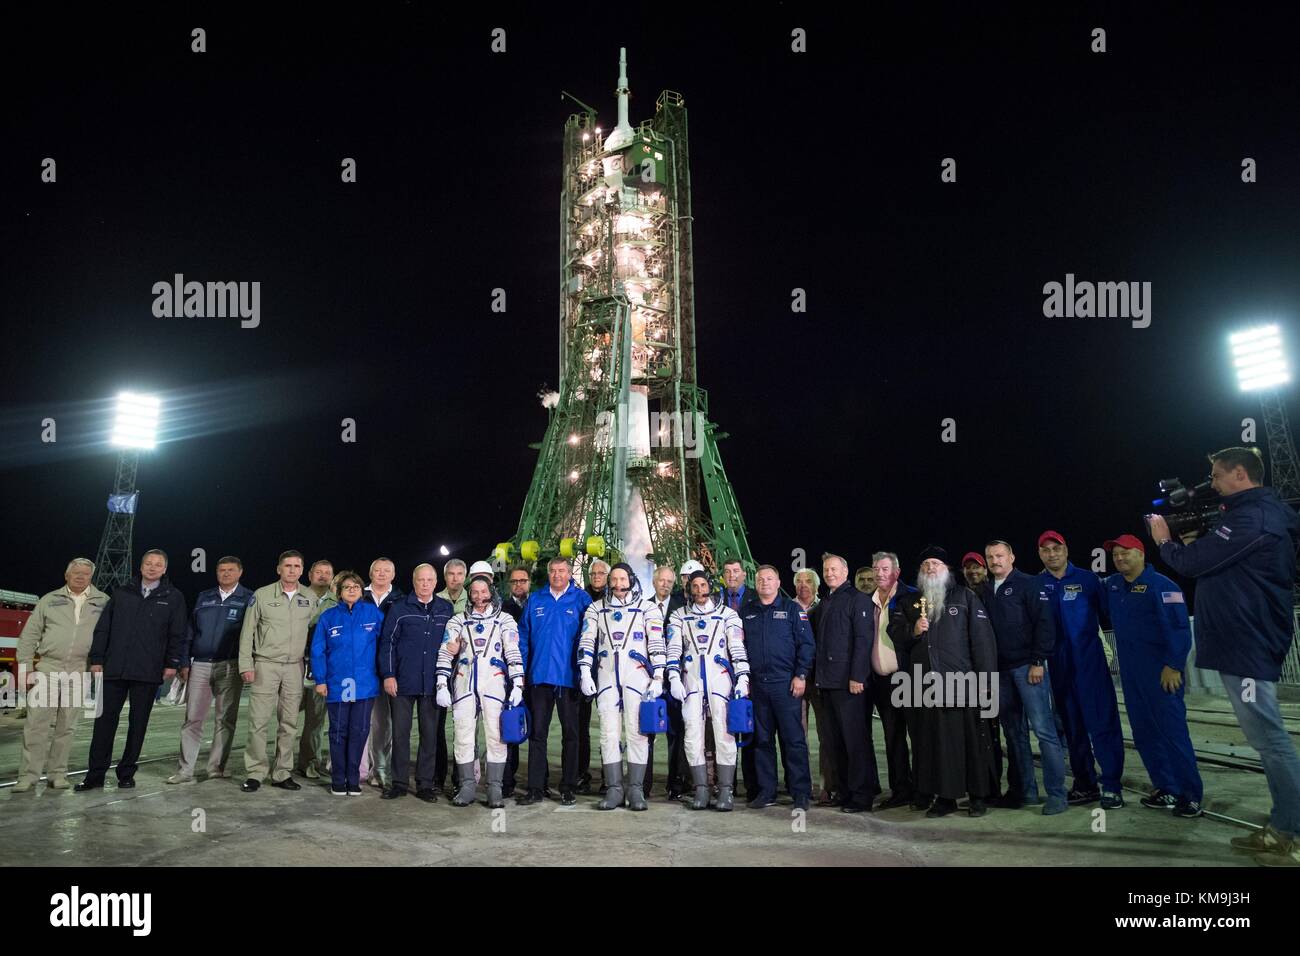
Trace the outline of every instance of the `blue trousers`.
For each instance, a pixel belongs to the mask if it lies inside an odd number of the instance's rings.
[[[1175,796],[1198,802],[1202,799],[1202,785],[1188,729],[1184,699],[1185,682],[1174,694],[1166,693],[1159,682],[1163,666],[1162,647],[1139,640],[1122,640],[1117,637],[1117,652],[1119,656],[1121,679],[1134,744],[1154,787]]]
[[[1027,802],[1037,802],[1039,794],[1029,741],[1030,727],[1038,741],[1042,761],[1044,786],[1049,801],[1064,804],[1066,797],[1064,782],[1064,755],[1058,735],[1053,707],[1051,673],[1045,670],[1043,680],[1037,684],[1030,684],[1027,677],[1029,668],[1028,664],[1000,673],[999,715],[1007,739],[1008,755],[1021,783],[1023,799]]]
[[[1123,736],[1114,684],[1108,669],[1101,641],[1095,634],[1080,647],[1067,637],[1060,639],[1050,661],[1050,674],[1057,715],[1069,754],[1074,787],[1083,790],[1103,790],[1115,794],[1121,791],[1124,754]],[[1100,766],[1100,788],[1096,770]]]
[[[775,737],[779,736],[784,746],[789,790],[794,800],[811,800],[811,777],[807,742],[802,723],[802,702],[791,695],[789,679],[774,681],[752,681],[750,695],[754,710],[755,729],[753,742],[758,791],[755,795],[774,799],[778,791]]]
[[[373,697],[353,702],[327,703],[332,786],[334,790],[360,790],[360,764],[370,730],[370,719]]]
[[[1300,757],[1282,720],[1275,683],[1256,679],[1248,686],[1240,677],[1221,672],[1221,679],[1248,743],[1259,752],[1272,802],[1269,824],[1280,833],[1293,839],[1300,837]]]

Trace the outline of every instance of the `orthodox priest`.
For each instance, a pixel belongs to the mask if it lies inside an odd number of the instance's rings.
[[[910,665],[910,672],[892,677],[894,697],[901,706],[912,708],[909,725],[914,727],[915,809],[928,809],[927,817],[943,817],[957,810],[957,799],[969,795],[968,814],[978,818],[986,813],[986,799],[996,793],[991,742],[986,717],[997,712],[998,674],[995,635],[981,600],[950,573],[944,549],[930,546],[921,553],[916,593],[908,593],[896,602],[889,626],[889,635]]]

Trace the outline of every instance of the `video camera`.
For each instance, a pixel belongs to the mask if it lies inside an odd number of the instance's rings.
[[[1162,496],[1152,501],[1153,509],[1164,516],[1171,533],[1177,539],[1190,532],[1202,535],[1216,528],[1222,522],[1222,510],[1219,496],[1212,488],[1209,480],[1188,489],[1178,478],[1159,480],[1157,487]]]

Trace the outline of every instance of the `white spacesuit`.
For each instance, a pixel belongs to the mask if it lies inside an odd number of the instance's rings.
[[[684,748],[695,788],[695,798],[690,808],[700,810],[708,808],[709,796],[704,751],[706,717],[713,723],[719,810],[730,811],[733,805],[737,747],[735,737],[727,731],[727,705],[733,696],[748,697],[749,673],[742,622],[736,612],[715,600],[705,572],[694,572],[688,582],[692,602],[672,612],[667,629],[668,658],[666,664],[672,697],[683,702]]]
[[[500,715],[508,700],[511,707],[522,703],[524,676],[517,626],[512,616],[501,609],[501,603],[486,575],[476,575],[469,584],[469,605],[448,623],[437,659],[437,705],[451,708],[454,724],[454,757],[459,769],[459,788],[452,802],[457,806],[467,806],[476,799],[475,746],[478,717],[483,719],[487,753],[488,807],[503,807],[502,786],[508,746],[500,739]]]
[[[665,657],[662,614],[654,601],[642,598],[639,585],[630,567],[622,562],[611,569],[606,597],[590,605],[585,613],[578,648],[580,688],[584,696],[595,697],[600,717],[602,762],[607,791],[598,808],[606,811],[624,805],[624,792],[620,741],[625,735],[628,764],[627,801],[630,810],[647,810],[643,789],[650,739],[639,730],[641,702],[655,699],[662,694]]]

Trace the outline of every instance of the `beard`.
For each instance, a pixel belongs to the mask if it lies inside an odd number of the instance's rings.
[[[943,611],[947,591],[951,580],[951,572],[945,567],[941,572],[933,575],[919,573],[916,582],[918,589],[926,600],[929,607],[928,617],[933,621],[939,613]]]

